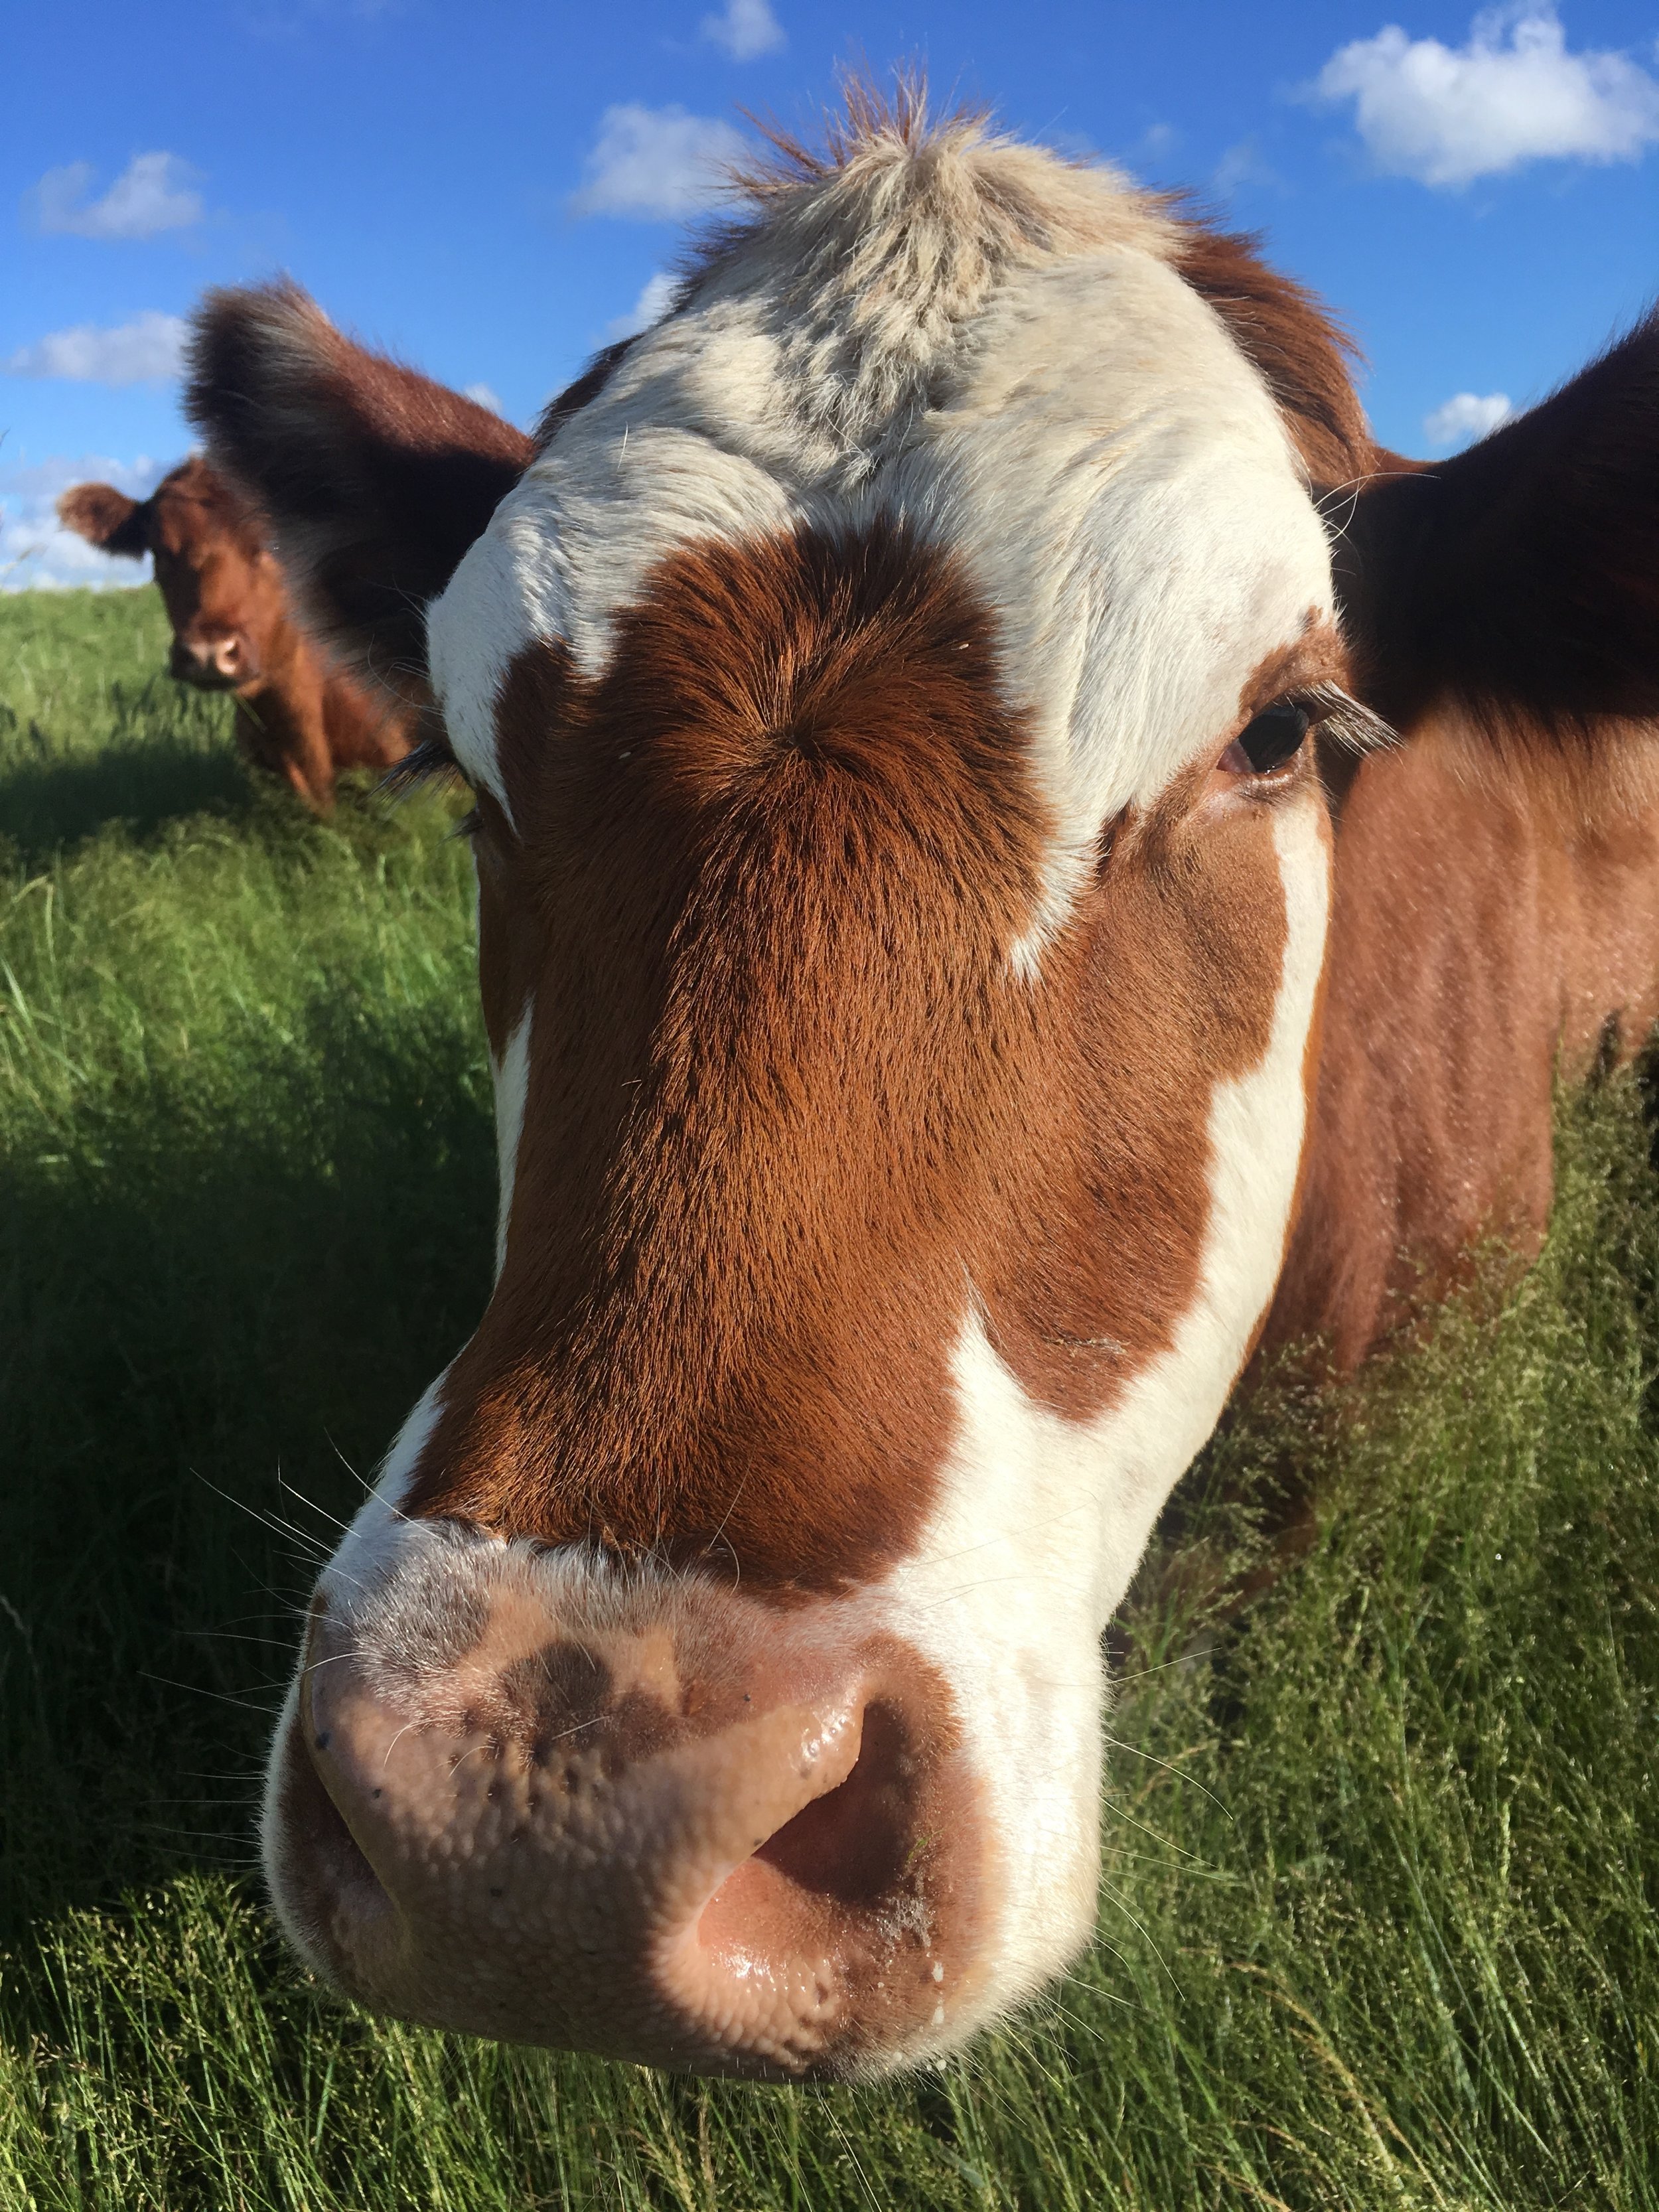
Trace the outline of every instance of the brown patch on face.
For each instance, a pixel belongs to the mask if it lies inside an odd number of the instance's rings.
[[[1099,1412],[1170,1336],[1194,1296],[1206,1214],[1210,1087],[1258,1062],[1269,1036],[1286,931],[1269,806],[1200,807],[1200,769],[1117,834],[1033,988],[1010,974],[1007,954],[1036,906],[1049,823],[1028,768],[1024,730],[1002,702],[990,619],[945,557],[890,530],[849,541],[812,534],[677,556],[620,624],[611,672],[586,684],[550,647],[521,656],[498,704],[499,750],[519,836],[487,804],[480,860],[483,990],[495,1048],[533,992],[530,1080],[504,1267],[484,1322],[455,1365],[407,1506],[516,1534],[736,1564],[744,1583],[823,1590],[872,1577],[915,1537],[957,1421],[949,1358],[970,1304],[1027,1391],[1077,1418]]]
[[[520,850],[506,812],[490,793],[479,789],[473,794],[479,830],[472,842],[478,893],[479,971],[481,1005],[489,1049],[498,1066],[501,1063],[513,1032],[525,1012],[544,959],[544,933],[538,915],[520,906]]]

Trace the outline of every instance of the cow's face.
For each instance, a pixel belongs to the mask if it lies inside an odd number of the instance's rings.
[[[176,679],[204,689],[242,690],[258,687],[287,649],[289,636],[282,574],[247,504],[200,458],[192,458],[166,477],[149,500],[136,502],[106,484],[76,486],[59,504],[63,521],[105,550],[135,558],[149,552],[173,635],[169,671]]]
[[[556,429],[430,606],[428,662],[446,752],[474,788],[482,996],[495,1073],[502,1187],[496,1288],[475,1336],[425,1395],[319,1590],[271,1770],[266,1851],[278,1910],[305,1955],[372,2005],[478,2032],[720,2071],[860,2073],[943,2051],[1058,1970],[1093,1924],[1103,1630],[1170,1486],[1208,1432],[1250,1347],[1279,1269],[1301,1153],[1328,902],[1329,823],[1310,730],[1347,714],[1324,532],[1264,379],[1176,268],[1164,222],[1105,179],[1059,246],[963,275],[949,313],[925,295],[938,260],[878,300],[824,274],[988,210],[1085,187],[1059,164],[958,138],[947,161],[891,143],[799,187],[790,225],[764,219]],[[318,420],[318,470],[352,486],[343,389],[378,440],[432,390],[354,351],[301,301],[273,295],[224,302],[205,323],[198,405],[257,483],[262,461],[235,426]],[[451,503],[452,563],[502,486],[481,473],[468,527]],[[439,484],[442,440],[430,423],[409,465]],[[332,558],[314,507],[313,584]]]
[[[155,575],[174,634],[170,671],[178,679],[207,689],[242,690],[259,684],[285,649],[288,625],[281,573],[255,522],[204,465],[197,460],[166,480],[155,496],[149,533]]]

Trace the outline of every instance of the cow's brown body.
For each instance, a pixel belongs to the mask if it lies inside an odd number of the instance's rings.
[[[410,718],[402,703],[372,690],[325,658],[294,616],[282,574],[255,510],[198,457],[172,471],[146,501],[135,501],[106,483],[75,486],[58,503],[64,523],[107,552],[136,559],[149,553],[174,634],[169,670],[177,680],[234,696],[238,745],[252,765],[287,780],[308,807],[323,813],[331,806],[337,772],[356,767],[386,769],[410,750]]]

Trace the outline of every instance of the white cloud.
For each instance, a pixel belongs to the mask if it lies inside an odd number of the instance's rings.
[[[54,457],[35,465],[0,471],[0,591],[89,586],[101,588],[134,586],[147,580],[151,571],[148,557],[142,562],[106,556],[58,522],[55,501],[71,485],[89,481],[108,482],[136,499],[149,495],[163,472],[160,465],[143,456],[129,464],[96,454],[76,458]]]
[[[1510,418],[1515,410],[1508,395],[1501,392],[1482,395],[1465,392],[1457,393],[1425,417],[1424,428],[1431,443],[1443,447],[1462,447],[1484,437]]]
[[[1311,87],[1311,96],[1332,103],[1352,99],[1358,134],[1380,169],[1431,185],[1455,187],[1540,158],[1572,159],[1600,163],[1637,160],[1659,139],[1659,82],[1629,57],[1613,51],[1567,52],[1563,28],[1552,7],[1533,1],[1519,9],[1493,9],[1475,17],[1468,44],[1454,50],[1432,39],[1413,40],[1396,25],[1339,49]]]
[[[91,164],[80,161],[47,171],[30,194],[38,228],[46,233],[64,233],[100,240],[138,240],[200,222],[204,210],[201,195],[194,187],[198,173],[172,153],[159,151],[138,155],[100,199],[88,198],[96,174]]]
[[[767,0],[728,0],[721,11],[703,15],[700,27],[702,36],[722,47],[732,58],[741,63],[783,48],[787,41]]]
[[[504,415],[503,405],[498,395],[488,383],[477,382],[464,387],[463,396],[498,416]]]
[[[602,118],[599,137],[585,164],[583,186],[571,198],[570,207],[579,215],[603,215],[644,219],[684,217],[706,210],[721,193],[724,169],[745,154],[745,143],[737,131],[721,119],[691,114],[678,104],[654,110],[636,102],[608,106]]]
[[[678,282],[668,271],[658,271],[647,281],[631,310],[611,321],[605,329],[607,339],[613,342],[629,337],[652,326],[665,314],[672,301]]]
[[[50,334],[0,361],[0,369],[9,374],[36,378],[55,378],[117,386],[173,379],[179,374],[188,326],[182,318],[148,310],[125,325],[107,329],[85,324]]]

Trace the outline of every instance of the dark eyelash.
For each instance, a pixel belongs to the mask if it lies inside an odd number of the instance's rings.
[[[447,781],[465,782],[460,769],[447,741],[441,737],[428,736],[418,742],[403,759],[394,764],[381,779],[380,789],[389,796],[398,797],[418,785]]]

